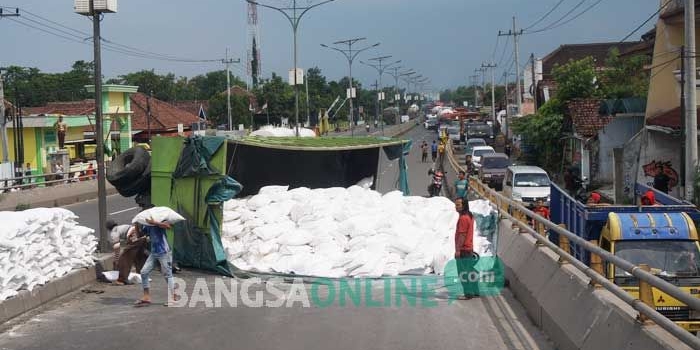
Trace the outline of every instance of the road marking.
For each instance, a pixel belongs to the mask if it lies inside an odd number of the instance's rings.
[[[109,213],[110,216],[119,214],[130,211],[137,209],[139,208],[137,207],[132,207],[130,208],[114,212],[113,213]]]

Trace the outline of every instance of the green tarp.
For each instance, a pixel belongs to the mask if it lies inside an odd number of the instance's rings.
[[[186,218],[185,222],[174,226],[174,259],[183,266],[213,271],[226,275],[232,275],[220,237],[221,224],[215,212],[221,212],[221,207],[225,201],[233,198],[242,190],[242,186],[232,178],[223,174],[210,164],[212,157],[224,143],[225,138],[219,137],[205,137],[195,136],[186,139],[173,175],[171,194],[177,185],[178,179],[193,178],[195,182],[193,196],[186,198],[176,198],[178,212]],[[201,193],[202,180],[211,176],[217,176],[221,177],[207,190],[205,198],[206,211],[205,222],[210,226],[208,230],[197,226],[199,209],[199,205],[195,205],[193,213],[189,213],[181,206],[182,201],[198,200],[197,193]]]
[[[637,114],[644,115],[646,108],[646,98],[625,98],[623,99],[610,99],[601,101],[599,110],[599,114],[603,115],[626,114]]]
[[[180,178],[201,175],[211,175],[220,174],[220,171],[211,166],[210,161],[214,154],[224,142],[226,138],[220,137],[208,137],[194,136],[186,139],[184,148],[181,153],[178,163],[172,175],[175,178]]]

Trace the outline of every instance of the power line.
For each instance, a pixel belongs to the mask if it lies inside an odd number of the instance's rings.
[[[618,42],[622,43],[635,33],[655,17],[666,7],[674,0],[669,0],[664,4],[655,12],[651,15],[641,24],[637,27],[631,32]]]
[[[649,69],[650,73],[653,69],[657,68],[661,68],[661,69],[652,75],[651,75],[649,79],[651,80],[654,77],[660,73],[663,72],[666,67],[667,66],[671,64],[676,60],[680,58],[681,57],[677,57],[673,59],[672,59],[654,66]]]
[[[504,57],[505,59],[505,54],[509,44],[509,41],[506,41],[506,45],[505,43],[501,56],[501,57],[498,62],[498,63],[496,64],[500,66],[503,62]],[[511,53],[512,55],[512,50]]]
[[[604,0],[598,0],[593,3],[582,11],[573,17],[563,22],[559,23],[562,20],[569,14],[574,11],[570,11],[558,21],[554,23],[549,26],[539,30],[528,32],[526,34],[531,34],[543,32],[549,30],[558,28],[567,24],[575,20],[584,14]],[[584,3],[587,0],[583,0],[578,4],[571,10],[574,10]]]
[[[20,10],[40,20],[24,17],[18,17],[22,20],[10,19],[19,24],[60,38],[85,45],[90,45],[85,40],[91,38],[90,34],[64,25],[32,13],[20,8]],[[105,50],[133,57],[173,62],[192,63],[198,63],[219,62],[221,59],[197,59],[181,58],[148,51],[114,42],[101,38],[105,45]],[[45,21],[52,24],[44,23],[40,21]]]
[[[496,45],[495,43],[494,49],[491,56],[491,57],[492,62],[495,58],[495,55],[497,51],[499,43],[500,37],[501,36],[497,36]]]
[[[535,22],[523,30],[528,30],[541,22],[545,19],[562,4],[564,0],[561,0],[555,5],[546,13]]]

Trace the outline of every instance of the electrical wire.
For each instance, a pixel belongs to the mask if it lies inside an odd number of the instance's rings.
[[[666,67],[667,66],[671,64],[676,60],[674,59],[672,60],[670,60],[650,68],[650,72],[653,69],[658,68],[662,68],[650,76],[650,80],[660,73],[664,71]]]
[[[674,0],[667,0],[665,4],[664,4],[655,12],[651,15],[641,24],[619,41],[621,43],[625,41],[626,40],[640,29],[656,16]]]
[[[504,46],[503,51],[499,60],[497,64],[497,66],[501,66],[501,65],[504,61],[506,51],[508,47],[509,42],[508,40]],[[512,51],[511,52],[512,54]]]
[[[528,30],[540,23],[545,19],[561,5],[564,1],[565,0],[561,0],[556,4],[546,13],[535,22],[523,30]]]
[[[90,38],[91,34],[72,28],[35,14],[20,7],[21,11],[30,15],[30,17],[22,16],[18,19],[10,17],[7,18],[21,25],[70,41],[82,44],[91,45],[85,41]],[[220,62],[220,59],[196,59],[182,58],[148,51],[122,44],[117,43],[103,38],[100,38],[106,51],[118,53],[128,56],[146,59],[186,63],[203,63]],[[31,18],[32,17],[37,18],[38,20]],[[51,23],[48,24],[40,21]]]
[[[494,47],[494,49],[491,56],[491,61],[493,62],[495,60],[495,56],[497,51],[500,39],[500,35],[498,35],[497,38],[496,43]]]
[[[575,20],[596,6],[604,0],[598,0],[593,3],[582,11],[573,17],[563,22],[559,23],[562,19],[563,20],[567,15],[574,11],[570,11],[558,21],[553,23],[549,26],[539,30],[527,32],[526,34],[533,34],[542,32],[558,28],[567,24]],[[578,4],[571,10],[574,10],[584,3],[587,0],[583,0]]]

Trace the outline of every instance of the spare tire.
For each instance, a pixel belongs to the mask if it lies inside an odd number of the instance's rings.
[[[130,197],[141,194],[150,194],[151,180],[151,168],[150,163],[146,166],[145,171],[136,179],[132,182],[125,186],[114,186],[120,194],[125,197]]]
[[[140,147],[132,147],[121,154],[112,161],[107,171],[107,180],[114,186],[118,188],[132,185],[135,182],[141,178],[150,162],[150,156],[147,151]]]

